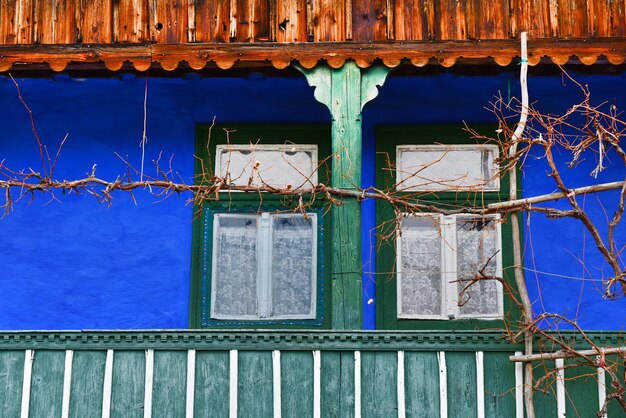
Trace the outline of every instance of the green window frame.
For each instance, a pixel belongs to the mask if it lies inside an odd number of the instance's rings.
[[[307,194],[288,196],[256,191],[224,191],[219,193],[219,200],[208,200],[194,205],[194,220],[193,225],[190,312],[190,328],[222,327],[242,328],[330,328],[330,270],[327,266],[330,256],[330,218],[324,199]],[[245,148],[253,144],[255,149],[272,150],[287,148],[286,154],[301,149],[317,153],[317,182],[328,184],[330,176],[327,161],[330,151],[330,127],[318,125],[254,125],[240,124],[216,125],[202,124],[196,128],[196,161],[195,166],[196,184],[209,184],[213,177],[218,162],[217,152],[226,152],[225,147],[245,153]],[[271,307],[275,289],[271,287],[275,276],[272,264],[272,248],[273,238],[279,220],[286,223],[301,222],[310,224],[316,232],[312,238],[312,262],[315,282],[311,284],[313,313],[303,314],[273,314]],[[259,289],[253,314],[224,314],[229,309],[217,308],[216,298],[219,293],[215,284],[215,266],[221,262],[215,242],[221,237],[220,221],[247,219],[246,225],[259,230],[254,233],[257,268],[254,280]],[[301,201],[305,202],[307,215],[303,215],[297,208]],[[230,178],[231,182],[247,184],[247,180]],[[300,183],[303,189],[309,187]]]
[[[379,238],[377,258],[377,329],[438,329],[442,330],[500,328],[504,327],[504,322],[519,317],[519,310],[512,304],[507,296],[500,294],[498,314],[484,315],[473,313],[463,315],[463,307],[455,307],[457,298],[450,295],[454,285],[458,253],[456,245],[444,241],[448,239],[455,240],[462,221],[467,223],[469,216],[462,214],[445,216],[431,213],[414,214],[409,216],[395,213],[390,202],[379,200],[376,205],[376,218]],[[431,274],[439,275],[441,307],[435,314],[403,313],[399,298],[398,247],[401,240],[396,232],[397,226],[407,219],[419,219],[423,226],[438,224],[438,237],[434,233],[424,235],[441,241],[440,253],[432,256],[439,258],[434,262],[440,270]],[[398,163],[397,148],[433,150],[435,145],[444,145],[456,150],[486,148],[484,143],[469,139],[469,134],[459,126],[444,125],[440,126],[409,126],[379,127],[375,130],[377,187],[382,190],[395,190]],[[499,184],[491,182],[482,190],[460,187],[453,191],[440,187],[432,187],[436,190],[396,190],[396,194],[409,201],[416,200],[440,208],[486,205],[490,203],[508,200],[508,175],[499,179]],[[494,222],[501,240],[495,245],[499,250],[493,260],[496,272],[501,274],[508,287],[514,289],[513,260],[511,237],[511,227],[504,217],[496,214]],[[484,133],[493,132],[496,128],[489,126],[474,127]],[[473,222],[480,223],[474,216]]]

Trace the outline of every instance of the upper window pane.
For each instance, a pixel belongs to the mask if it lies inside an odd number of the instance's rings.
[[[476,190],[495,191],[499,190],[498,167],[496,160],[498,156],[498,147],[494,145],[401,145],[396,148],[397,167],[396,174],[396,186],[398,190],[415,191],[441,191],[450,190],[459,191]]]
[[[318,161],[316,145],[289,144],[279,145],[273,144],[269,145],[265,144],[228,144],[216,146],[216,163],[215,172],[219,177],[227,178],[231,184],[241,186],[255,186],[268,185],[278,188],[310,188],[317,184],[317,169]]]
[[[257,316],[258,309],[257,284],[257,215],[217,214],[214,219],[213,273],[212,314],[213,318],[248,317],[253,318]]]
[[[272,220],[271,272],[272,290],[272,317],[315,317],[316,261],[317,256],[316,251],[316,214],[306,215],[275,215]]]
[[[442,239],[439,218],[436,214],[431,216],[411,216],[403,217],[401,223],[401,236],[397,243],[400,248],[400,262],[398,266],[398,279],[399,287],[398,298],[400,302],[398,308],[398,316],[408,318],[423,317],[438,317],[442,315],[442,296],[441,269],[442,259],[441,255]]]

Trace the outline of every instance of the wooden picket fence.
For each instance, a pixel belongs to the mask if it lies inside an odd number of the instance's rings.
[[[523,417],[522,366],[508,359],[520,349],[505,343],[498,332],[412,332],[238,331],[182,331],[5,332],[0,334],[0,416],[5,417],[290,417]],[[608,382],[595,370],[565,369],[544,394],[536,393],[538,416],[544,417],[571,416],[591,417],[598,409]],[[608,417],[624,416],[610,408]]]

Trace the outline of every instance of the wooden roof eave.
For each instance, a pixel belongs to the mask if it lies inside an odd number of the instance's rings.
[[[306,68],[312,68],[324,59],[332,68],[339,68],[349,59],[354,60],[361,68],[367,68],[376,60],[381,60],[387,67],[394,67],[406,60],[419,67],[435,62],[445,67],[453,66],[460,59],[467,61],[491,59],[501,66],[509,65],[519,54],[519,41],[515,39],[501,40],[435,41],[334,42],[322,43],[239,43],[148,44],[110,44],[0,45],[0,71],[9,71],[14,63],[27,64],[48,64],[53,71],[63,71],[69,63],[104,63],[107,69],[117,71],[128,61],[139,71],[147,70],[153,63],[158,63],[164,70],[175,70],[183,60],[194,70],[203,69],[210,61],[220,68],[227,69],[238,63],[243,66],[250,66],[268,62],[278,69],[285,68],[295,61]],[[543,57],[547,57],[557,64],[565,64],[574,56],[585,65],[594,64],[601,55],[609,62],[616,65],[623,63],[626,57],[626,38],[589,38],[585,39],[540,39],[528,40],[529,65],[537,65]]]

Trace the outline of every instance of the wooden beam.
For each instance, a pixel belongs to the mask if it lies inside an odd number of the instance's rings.
[[[376,66],[365,72],[358,67],[354,61],[348,61],[340,68],[336,69],[325,66],[318,66],[312,69],[298,68],[306,77],[310,85],[315,87],[314,97],[330,110],[332,119],[332,186],[357,191],[361,183],[361,151],[362,147],[361,116],[362,107],[378,94],[377,86],[381,86],[390,70],[382,66]],[[331,320],[333,329],[360,329],[362,325],[361,282],[361,239],[360,235],[361,223],[360,204],[356,196],[344,197],[341,205],[333,205],[331,234],[332,248],[332,316]]]
[[[368,67],[376,60],[381,60],[388,67],[394,67],[404,60],[409,60],[415,65],[423,65],[430,62],[448,66],[454,65],[460,59],[466,61],[492,59],[499,65],[508,65],[519,53],[518,40],[409,42],[361,42],[245,43],[145,44],[80,44],[0,45],[0,71],[8,71],[14,63],[40,64],[47,63],[55,70],[63,70],[69,62],[104,62],[110,70],[118,70],[128,60],[139,70],[145,70],[153,62],[158,63],[167,70],[173,70],[184,60],[193,68],[199,69],[212,62],[221,68],[229,68],[236,63],[246,66],[261,62],[271,62],[276,68],[283,68],[290,63],[298,61],[304,68],[314,68],[322,59],[334,68],[339,68],[348,60],[353,60],[362,68]],[[616,65],[624,62],[626,55],[626,38],[554,40],[548,39],[530,40],[528,44],[528,58],[530,66],[538,64],[542,58],[547,57],[560,64],[576,57],[585,65],[592,65],[600,56]]]

